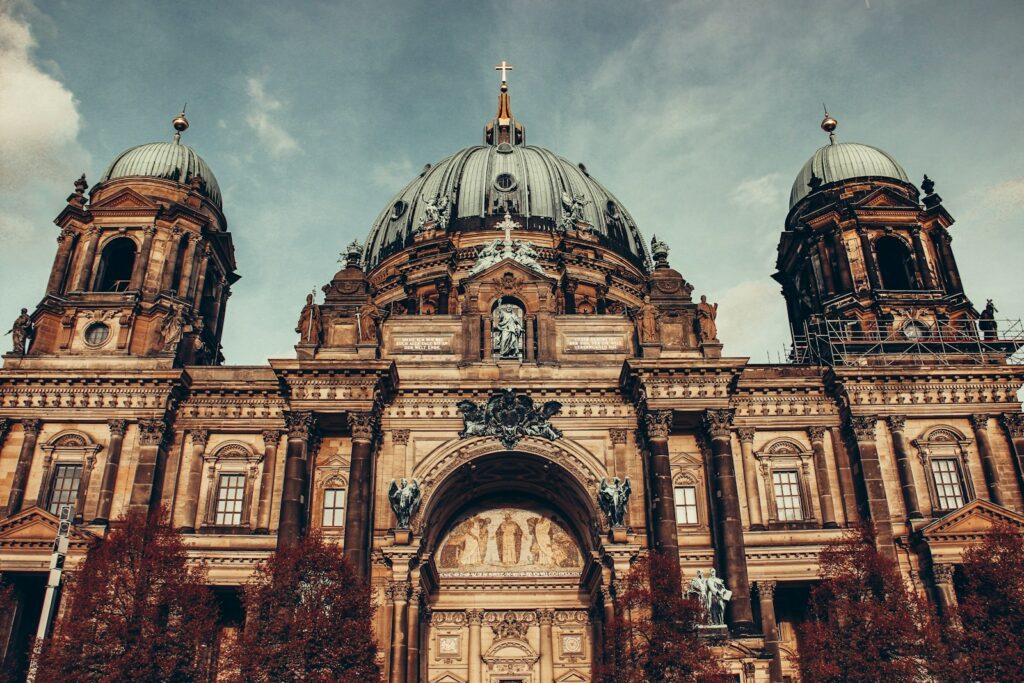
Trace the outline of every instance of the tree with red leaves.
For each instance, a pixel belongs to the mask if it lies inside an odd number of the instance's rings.
[[[699,681],[703,683],[733,680],[725,675],[716,656],[705,640],[698,635],[698,626],[706,620],[700,604],[696,599],[683,594],[678,566],[662,555],[654,553],[640,558],[617,584],[614,621],[606,626],[606,661],[597,667],[595,679],[604,683],[679,682]]]
[[[301,681],[310,682],[367,683],[380,680],[381,673],[377,660],[377,649],[372,630],[373,608],[370,589],[356,574],[336,545],[325,543],[315,532],[294,546],[280,548],[258,568],[252,581],[245,587],[243,601],[247,621],[233,651],[233,664],[238,681],[269,683]]]
[[[816,683],[843,682],[917,683],[938,670],[942,650],[935,619],[929,606],[921,597],[908,589],[894,562],[877,551],[873,527],[864,527],[825,548],[819,558],[822,581],[811,593],[811,619],[800,626],[800,650],[798,660],[802,678]]]
[[[1024,539],[1019,531],[1007,525],[1000,525],[980,544],[969,548],[964,554],[957,582],[959,601],[959,624],[951,623],[947,629],[947,639],[952,650],[949,668],[952,680],[1017,681],[1024,680],[1024,643],[1020,642],[1024,629]]]
[[[69,578],[64,598],[68,604],[51,638],[44,644],[36,680],[70,682],[202,681],[211,679],[210,658],[217,627],[217,613],[201,567],[189,566],[180,533],[159,523],[159,511],[150,514],[134,513],[90,549],[84,562]]]

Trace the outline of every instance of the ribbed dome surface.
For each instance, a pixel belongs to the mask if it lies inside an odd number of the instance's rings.
[[[411,235],[425,215],[426,203],[439,195],[451,197],[451,222],[471,217],[480,218],[495,214],[495,202],[512,201],[517,219],[549,219],[556,226],[563,216],[562,194],[581,195],[587,202],[583,212],[586,220],[611,248],[642,267],[646,267],[647,259],[642,237],[632,218],[613,195],[577,165],[540,146],[506,145],[468,147],[433,165],[394,197],[379,215],[367,239],[364,261],[367,268],[372,268],[383,259],[411,244]]]
[[[218,208],[222,209],[222,198],[218,183],[210,167],[194,150],[183,144],[172,142],[156,142],[142,145],[128,149],[115,158],[101,177],[100,182],[127,177],[150,177],[170,180],[186,185],[193,176],[198,175],[204,179],[204,193]]]
[[[907,173],[893,157],[884,151],[871,146],[857,143],[833,143],[818,149],[804,165],[794,182],[791,193],[790,209],[810,193],[809,183],[813,174],[822,180],[822,186],[846,179],[873,177],[893,179],[910,183]]]

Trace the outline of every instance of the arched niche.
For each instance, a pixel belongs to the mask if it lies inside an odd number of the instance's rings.
[[[126,236],[118,236],[106,242],[102,247],[100,261],[93,289],[99,292],[122,292],[127,290],[130,283],[136,257],[137,246],[134,240]]]

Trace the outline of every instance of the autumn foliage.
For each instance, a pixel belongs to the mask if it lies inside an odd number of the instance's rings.
[[[697,627],[705,620],[698,600],[683,595],[679,572],[676,565],[660,554],[652,554],[638,560],[619,582],[614,621],[605,625],[607,661],[597,667],[596,680],[606,683],[675,682],[733,680],[724,676],[717,658],[706,642],[697,634]]]
[[[1006,681],[1024,680],[1024,642],[1020,639],[1024,631],[1024,538],[1016,530],[1004,525],[996,528],[982,543],[967,550],[963,555],[962,567],[957,580],[960,629],[954,623],[947,631],[950,653],[949,671],[953,680]]]
[[[312,534],[293,547],[281,548],[258,568],[252,581],[245,587],[243,601],[246,613],[246,625],[236,644],[232,658],[236,677],[245,682],[307,682],[370,683],[381,679],[371,621],[373,613],[370,590],[355,574],[337,546],[324,543],[319,535]]]
[[[216,611],[201,568],[189,567],[180,534],[159,523],[159,511],[149,515],[135,514],[91,548],[82,565],[68,578],[64,599],[68,604],[41,656],[36,681],[84,682],[191,681],[209,680],[211,648],[216,636]]]
[[[819,683],[840,682],[916,682],[927,679],[942,657],[941,642],[932,612],[925,600],[907,587],[895,563],[875,549],[873,529],[865,527],[826,548],[820,556],[822,582],[811,591],[811,619],[800,627],[799,666],[803,680]]]

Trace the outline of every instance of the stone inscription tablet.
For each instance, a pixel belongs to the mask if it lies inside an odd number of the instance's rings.
[[[626,353],[624,338],[620,335],[566,335],[565,340],[565,352],[570,353]]]
[[[421,354],[448,354],[453,352],[453,338],[449,335],[396,335],[393,341],[394,351],[398,353]]]

